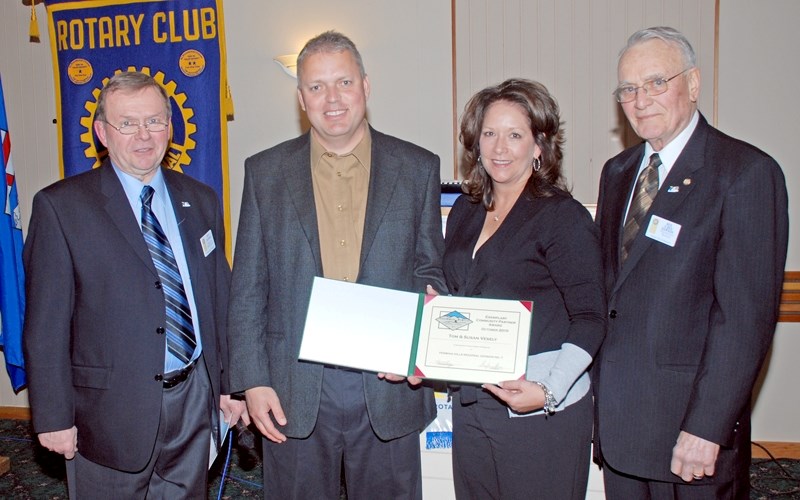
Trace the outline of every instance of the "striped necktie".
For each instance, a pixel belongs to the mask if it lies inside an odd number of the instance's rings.
[[[151,186],[144,186],[140,197],[142,204],[142,211],[141,218],[143,234],[159,277],[161,286],[165,298],[167,325],[166,323],[167,347],[169,352],[185,363],[190,361],[197,344],[193,327],[191,312],[175,257],[167,238],[151,207],[154,190]]]
[[[658,191],[658,184],[659,180],[658,171],[658,167],[662,164],[658,153],[652,153],[649,164],[643,169],[638,178],[634,190],[634,195],[630,205],[627,218],[624,225],[621,252],[621,263],[624,263],[628,256],[634,240],[649,209]]]

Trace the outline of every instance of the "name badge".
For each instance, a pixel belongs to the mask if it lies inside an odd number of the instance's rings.
[[[216,247],[215,241],[211,230],[208,230],[200,239],[201,246],[205,257],[207,257]]]
[[[681,229],[681,225],[655,215],[652,215],[646,231],[646,236],[652,239],[670,246],[670,247],[674,247]]]

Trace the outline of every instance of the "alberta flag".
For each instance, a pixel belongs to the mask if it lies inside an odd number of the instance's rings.
[[[22,328],[24,313],[24,276],[22,264],[22,256],[23,242],[15,175],[11,159],[11,143],[2,87],[2,81],[0,78],[0,137],[2,144],[2,161],[5,172],[5,185],[4,210],[0,215],[0,315],[2,320],[0,324],[0,346],[4,352],[6,366],[14,392],[19,391],[26,383],[22,347]]]

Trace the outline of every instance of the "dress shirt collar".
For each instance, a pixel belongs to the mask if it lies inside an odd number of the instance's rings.
[[[688,142],[696,127],[699,121],[699,112],[695,111],[693,116],[688,125],[668,144],[658,152],[662,165],[659,169],[659,186],[661,185]],[[645,149],[640,171],[649,163],[649,158],[655,151],[649,143],[645,142]]]
[[[124,172],[117,167],[111,162],[112,166],[120,181],[136,218],[140,221],[141,207],[141,201],[140,196],[144,185],[148,185],[154,188],[153,206],[155,211],[157,204],[163,207],[167,196],[167,190],[162,171],[159,166],[149,183],[145,184],[138,179]]]
[[[371,137],[370,128],[365,119],[365,133],[361,140],[351,152],[341,155],[331,152],[326,151],[323,145],[318,141],[313,133],[309,133],[311,140],[311,162],[312,168],[316,168],[320,165],[320,161],[323,155],[327,155],[339,157],[344,157],[353,155],[361,166],[368,172],[370,171],[371,159]]]

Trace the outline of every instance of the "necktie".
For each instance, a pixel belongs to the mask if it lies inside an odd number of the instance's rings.
[[[621,262],[624,262],[627,258],[634,240],[639,231],[641,224],[653,201],[658,191],[658,167],[662,164],[658,153],[652,153],[649,164],[643,169],[638,178],[634,190],[634,194],[624,226],[623,233],[621,255]]]
[[[193,328],[191,312],[175,257],[167,238],[151,207],[154,190],[151,186],[144,186],[140,197],[142,204],[141,220],[142,224],[142,231],[160,280],[165,299],[167,324],[166,323],[167,347],[169,352],[186,363],[190,361],[197,344]]]

